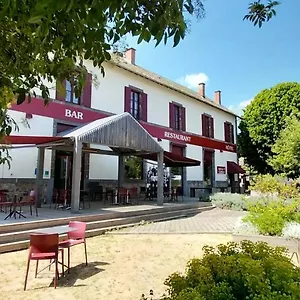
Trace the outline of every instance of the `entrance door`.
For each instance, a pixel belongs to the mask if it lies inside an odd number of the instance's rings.
[[[204,182],[204,186],[207,188],[212,188],[213,184],[213,175],[214,177],[213,170],[213,158],[214,152],[206,149],[204,151],[204,162],[203,166]]]
[[[57,152],[55,162],[54,188],[56,189],[63,190],[71,190],[72,180],[72,153],[66,153],[58,151]]]
[[[174,175],[179,175],[181,176],[180,185],[181,186],[177,186],[177,193],[182,196],[183,195],[184,177],[183,167],[178,167],[176,168],[172,168],[172,173],[174,173]],[[181,145],[174,145],[173,143],[172,148],[172,153],[182,156],[184,156],[184,152],[185,146]]]

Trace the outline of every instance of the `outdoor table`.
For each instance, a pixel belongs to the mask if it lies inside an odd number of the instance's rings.
[[[27,217],[22,214],[22,213],[17,210],[18,205],[18,201],[19,203],[21,197],[20,194],[21,193],[15,193],[13,197],[13,201],[11,202],[11,206],[10,213],[6,216],[4,220],[6,220],[8,218],[13,216],[16,220],[16,215],[18,214],[20,219],[20,217],[26,218]],[[18,200],[17,198],[19,198],[19,202]]]
[[[77,230],[77,228],[70,227],[67,225],[62,225],[64,226],[59,226],[49,227],[35,230],[31,233],[44,234],[56,234],[60,235],[63,234]]]

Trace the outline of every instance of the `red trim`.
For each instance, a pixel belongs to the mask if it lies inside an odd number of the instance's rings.
[[[14,104],[10,109],[16,111],[30,113],[34,115],[38,115],[79,124],[83,124],[112,115],[108,113],[85,108],[84,107],[63,102],[53,100],[49,102],[48,106],[44,106],[44,100],[37,98],[33,98],[29,104],[27,101],[19,105]],[[212,149],[216,149],[231,152],[236,152],[236,145],[194,134],[186,132],[177,131],[170,128],[152,124],[141,121],[142,126],[154,137],[171,141],[177,143],[190,144]]]
[[[179,142],[189,144],[200,146],[207,148],[221,150],[231,152],[236,152],[236,145],[213,139],[208,138],[201,136],[185,132],[176,131],[169,128],[159,126],[141,122],[144,128],[153,136],[157,138],[168,140],[175,142]]]
[[[66,139],[61,137],[41,136],[25,136],[19,135],[21,136],[10,136],[3,138],[5,139],[1,141],[1,143],[6,144],[17,144],[36,145],[48,143],[57,141]]]
[[[109,116],[109,114],[98,111],[91,110],[81,106],[60,101],[50,100],[49,104],[46,107],[43,100],[39,98],[32,98],[31,102],[29,103],[26,101],[19,105],[13,104],[10,109],[16,111],[28,113],[52,118],[80,124],[84,124],[95,120]]]
[[[164,162],[166,167],[181,167],[194,166],[198,166],[201,164],[200,161],[185,157],[181,155],[174,153],[166,151],[164,151]],[[157,154],[155,153],[153,154],[147,154],[141,155],[142,158],[154,161],[157,161]]]
[[[227,170],[228,174],[245,174],[245,171],[236,163],[232,161],[227,161]]]

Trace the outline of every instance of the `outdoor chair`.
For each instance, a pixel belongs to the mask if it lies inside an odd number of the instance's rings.
[[[36,199],[34,191],[31,191],[29,195],[26,199],[19,201],[18,203],[20,210],[20,212],[19,219],[21,216],[22,207],[27,206],[31,207],[30,208],[30,212],[32,217],[32,207],[35,207],[36,216],[38,217],[38,211],[36,203]]]
[[[63,241],[59,243],[59,248],[62,249],[67,249],[68,251],[68,266],[67,264],[68,269],[68,273],[69,273],[70,267],[70,248],[76,245],[83,244],[84,244],[85,255],[86,265],[88,264],[87,259],[86,236],[85,238],[86,227],[86,223],[85,222],[73,221],[69,221],[69,226],[73,228],[77,228],[77,230],[69,232],[68,233],[68,239]]]
[[[129,192],[127,188],[121,187],[118,190],[118,199],[119,203],[125,204],[129,204]]]
[[[133,204],[133,200],[135,200],[135,203],[137,206],[138,202],[138,190],[135,186],[134,188],[130,188],[129,193],[130,200],[131,204]]]
[[[29,254],[27,263],[27,267],[24,286],[24,290],[26,290],[29,270],[31,260],[35,260],[36,262],[35,278],[37,277],[38,271],[38,264],[40,260],[51,260],[55,262],[55,267],[54,288],[58,287],[57,286],[57,282],[59,273],[58,272],[58,256],[60,251],[62,254],[62,269],[64,264],[63,259],[63,250],[59,250],[59,239],[58,234],[30,234],[30,243]],[[64,272],[63,268],[62,270],[63,274]]]
[[[0,212],[4,212],[7,213],[7,208],[10,208],[10,212],[13,204],[13,202],[12,201],[8,201],[7,198],[7,194],[2,192],[0,194]],[[2,209],[4,208],[5,210]]]
[[[58,194],[56,198],[55,206],[56,210],[58,208],[66,208],[70,203],[70,192],[69,190],[61,189],[59,191],[58,189]]]

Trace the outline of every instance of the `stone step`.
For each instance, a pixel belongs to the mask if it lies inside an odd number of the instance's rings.
[[[130,227],[137,226],[143,221],[147,221],[160,222],[175,219],[191,216],[198,213],[209,210],[213,209],[215,207],[204,207],[165,213],[143,215],[136,218],[126,218],[124,223],[124,219],[116,219],[111,223],[97,222],[92,222],[99,225],[98,227],[90,226],[89,222],[87,225],[86,237],[91,237],[103,234],[106,232],[119,229]],[[29,238],[31,230],[29,231],[12,233],[8,234],[1,234],[0,237],[5,236],[11,239],[2,239],[7,241],[0,244],[0,253],[20,250],[28,248],[29,244]],[[66,235],[61,235],[60,238],[62,240],[66,238]],[[119,221],[122,220],[122,222]]]
[[[138,223],[142,221],[148,221],[155,220],[163,218],[174,217],[179,216],[183,214],[190,215],[199,213],[199,208],[191,208],[189,209],[173,211],[161,211],[157,213],[153,214],[154,213],[146,214],[141,214],[137,216],[133,216],[125,218],[118,218],[106,220],[102,220],[87,222],[87,230],[91,230],[95,229],[124,225],[130,223]],[[33,229],[27,230],[0,234],[0,244],[19,241],[29,239],[30,233],[37,229],[42,227],[36,227]],[[55,224],[54,226],[59,226]],[[48,226],[51,227],[53,226]]]
[[[39,220],[18,222],[9,224],[0,224],[0,234],[5,233],[32,230],[39,228],[43,228],[56,226],[67,225],[69,221],[75,220],[78,221],[89,222],[114,219],[123,218],[133,217],[146,214],[148,215],[155,214],[161,212],[167,212],[203,207],[197,203],[193,204],[185,204],[170,206],[159,207],[151,209],[137,210],[130,211],[124,212],[105,212],[101,214],[90,214],[80,215],[82,214],[74,215],[70,215],[70,217],[66,217],[53,219]]]

